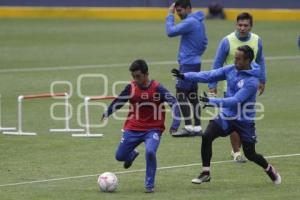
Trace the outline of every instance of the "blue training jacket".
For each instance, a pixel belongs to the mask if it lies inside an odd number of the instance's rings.
[[[206,35],[205,26],[203,22],[205,16],[202,10],[194,13],[189,14],[186,18],[176,25],[175,24],[175,18],[173,14],[169,14],[166,18],[166,32],[169,37],[181,36],[181,38],[178,55],[177,59],[180,65],[189,64],[197,64],[201,63],[201,55],[203,54],[207,47],[208,40]]]
[[[191,81],[195,81],[203,83],[207,83],[217,81],[226,80],[228,85],[225,98],[209,98],[209,104],[215,105],[222,108],[221,111],[221,116],[228,117],[232,120],[236,120],[246,122],[253,122],[255,117],[256,111],[255,112],[256,93],[258,89],[260,83],[259,78],[261,74],[261,70],[259,65],[253,62],[251,65],[252,69],[248,70],[237,70],[235,65],[229,65],[215,70],[200,72],[192,72],[184,73],[185,80]]]

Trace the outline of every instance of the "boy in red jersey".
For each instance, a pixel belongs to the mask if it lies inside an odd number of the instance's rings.
[[[136,60],[131,65],[129,69],[134,80],[124,88],[124,89],[120,94],[110,105],[105,113],[103,114],[102,119],[107,118],[115,111],[119,109],[128,101],[130,105],[128,116],[123,128],[124,130],[123,135],[115,155],[117,161],[124,161],[124,168],[128,169],[139,154],[135,148],[141,143],[145,143],[146,168],[145,187],[145,192],[149,193],[154,192],[154,184],[157,165],[156,160],[156,152],[160,142],[160,138],[165,128],[164,124],[165,118],[165,113],[164,102],[167,102],[176,116],[173,116],[173,122],[170,129],[170,133],[177,131],[180,124],[180,111],[175,97],[157,81],[149,79],[148,68],[147,63],[143,60]]]

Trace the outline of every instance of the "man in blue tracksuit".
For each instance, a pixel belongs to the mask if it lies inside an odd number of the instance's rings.
[[[238,47],[235,55],[234,64],[226,66],[222,68],[205,72],[194,73],[192,72],[183,74],[175,69],[172,70],[175,76],[183,79],[187,81],[195,81],[205,83],[216,81],[225,80],[227,81],[228,85],[225,98],[214,98],[200,97],[200,101],[204,102],[207,105],[212,105],[221,107],[221,112],[215,119],[210,121],[202,138],[201,154],[202,160],[202,165],[203,169],[199,176],[192,180],[192,183],[199,184],[210,181],[210,163],[212,155],[212,143],[216,138],[229,135],[232,131],[236,131],[240,136],[244,153],[248,160],[252,161],[263,168],[271,179],[274,184],[281,184],[281,178],[279,174],[272,165],[270,165],[262,155],[256,153],[255,148],[256,139],[255,124],[254,120],[256,114],[255,109],[256,95],[259,85],[259,79],[261,72],[260,66],[255,63],[251,63],[254,57],[254,52],[249,45],[243,45],[245,46]]]
[[[201,56],[207,48],[207,38],[203,21],[205,17],[203,12],[200,11],[193,13],[190,0],[178,0],[170,6],[168,15],[166,18],[166,32],[169,37],[181,36],[178,55],[177,59],[179,64],[179,69],[181,73],[190,72],[199,72],[201,69]],[[178,79],[176,83],[176,94],[185,124],[184,128],[181,131],[170,133],[174,136],[189,136],[202,135],[201,120],[200,122],[201,109],[199,105],[199,101],[197,97],[198,87],[196,82],[187,82],[187,81]],[[175,25],[175,15],[174,17],[175,10],[182,21]],[[191,119],[190,106],[189,102],[191,103],[194,117],[194,127]]]

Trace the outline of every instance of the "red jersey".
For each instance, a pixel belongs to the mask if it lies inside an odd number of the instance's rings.
[[[152,80],[148,88],[144,89],[139,88],[136,82],[132,80],[131,85],[129,103],[130,103],[128,116],[123,128],[127,130],[146,131],[152,129],[158,129],[163,132],[165,128],[164,124],[165,118],[165,109],[164,104],[161,100],[161,96],[157,91],[158,86],[160,85],[158,81]]]

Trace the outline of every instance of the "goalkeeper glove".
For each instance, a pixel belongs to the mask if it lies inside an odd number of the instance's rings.
[[[178,78],[184,80],[185,76],[184,78],[184,74],[180,73],[181,72],[177,69],[173,68],[171,71],[171,72],[173,75],[173,76]]]
[[[204,103],[203,108],[204,109],[207,107],[212,107],[214,106],[209,104],[209,99],[206,93],[207,92],[203,92],[203,96],[199,96],[199,100]]]

